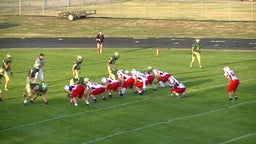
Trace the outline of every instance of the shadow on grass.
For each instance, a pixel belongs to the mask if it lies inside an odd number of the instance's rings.
[[[17,24],[7,23],[0,23],[0,29],[4,29],[18,26]]]
[[[206,79],[202,79],[194,81],[188,81],[186,82],[186,86],[194,86],[201,85],[205,83],[208,83],[213,81],[214,80],[208,78]]]

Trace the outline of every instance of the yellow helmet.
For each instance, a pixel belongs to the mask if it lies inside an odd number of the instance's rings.
[[[119,58],[119,53],[117,52],[115,52],[114,55],[116,58]]]
[[[89,78],[84,78],[84,82],[85,84],[89,82]]]
[[[152,71],[153,68],[150,66],[148,66],[148,70],[151,71]]]
[[[84,58],[80,55],[78,55],[77,58],[77,60],[82,60]]]
[[[13,57],[9,54],[7,54],[6,57],[10,58]]]
[[[41,65],[39,63],[35,63],[34,66],[35,67],[39,67]]]

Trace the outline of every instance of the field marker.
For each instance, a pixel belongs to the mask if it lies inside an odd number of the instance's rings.
[[[133,101],[129,102],[116,105],[107,107],[100,108],[93,110],[81,112],[69,114],[60,115],[56,117],[43,120],[30,123],[26,124],[24,124],[13,127],[0,130],[0,133],[6,132],[11,130],[15,130],[15,129],[27,127],[32,126],[39,124],[41,124],[47,122],[56,120],[64,118],[66,118],[79,115],[86,113],[88,113],[100,111],[104,110],[111,109],[127,105],[143,102],[149,100],[147,99],[142,99],[144,100]]]
[[[104,137],[102,137],[89,141],[81,143],[83,144],[87,144],[96,142],[110,138],[116,136],[124,134],[141,130],[148,128],[149,128],[163,124],[171,124],[169,123],[174,122],[180,120],[185,120],[187,119],[201,116],[214,113],[219,112],[232,108],[237,107],[242,105],[251,103],[255,103],[256,101],[251,101],[253,102],[246,102],[238,104],[235,105],[230,107],[218,109],[202,113],[192,115],[188,116],[180,117],[172,119],[170,119],[166,121],[162,121],[154,123],[142,127],[134,128],[136,129],[127,130],[116,133],[111,134]],[[235,140],[243,138],[256,134],[256,133],[252,133],[252,134],[245,135],[238,138],[227,141],[226,143],[228,142],[235,141]]]

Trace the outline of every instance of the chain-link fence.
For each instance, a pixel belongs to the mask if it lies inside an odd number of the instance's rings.
[[[57,16],[62,11],[68,11],[91,10],[96,10],[97,12],[93,17],[103,17],[126,18],[134,18],[157,19],[177,19],[200,20],[211,20],[234,21],[256,21],[256,3],[253,1],[238,1],[208,0],[157,0],[133,0],[129,1],[125,0],[1,0],[0,5],[0,15],[26,15],[49,16]]]

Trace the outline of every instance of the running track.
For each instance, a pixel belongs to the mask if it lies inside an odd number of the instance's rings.
[[[0,49],[3,48],[91,48],[96,46],[95,42],[95,38],[0,38]],[[191,44],[195,41],[191,38],[105,38],[104,48],[191,48]],[[256,39],[230,39],[206,38],[201,40],[201,44],[204,49],[223,49],[244,50],[256,50]]]

